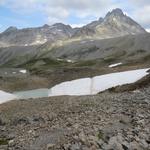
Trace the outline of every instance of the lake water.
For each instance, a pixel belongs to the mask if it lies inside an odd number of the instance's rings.
[[[49,89],[38,89],[34,90],[24,91],[16,92],[12,93],[18,97],[18,98],[23,99],[35,98],[39,98],[48,97],[48,93]]]

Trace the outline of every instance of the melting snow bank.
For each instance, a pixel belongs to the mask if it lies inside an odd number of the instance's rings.
[[[91,91],[90,86],[91,88],[91,78],[82,78],[84,79],[80,79],[71,81],[64,82],[55,86],[49,90],[49,96],[53,96],[66,95],[89,95],[89,94]]]
[[[17,99],[21,99],[38,98],[55,96],[66,95],[91,95],[96,94],[100,92],[116,86],[121,85],[133,83],[139,80],[148,74],[150,73],[146,72],[150,69],[138,69],[140,70],[135,70],[122,72],[106,74],[107,75],[96,76],[92,78],[83,78],[71,81],[64,82],[55,86],[50,89],[39,89],[27,91],[17,92],[13,93],[13,94],[2,91],[0,91],[0,104],[1,104],[8,101]]]
[[[135,70],[122,72],[114,73],[98,76],[91,78],[84,78],[76,80],[65,82],[64,82],[53,87],[49,90],[49,97],[51,96],[70,95],[91,95],[96,94],[110,88],[120,85],[128,84],[133,83],[137,81],[142,78],[148,74],[148,72],[146,72],[150,69],[138,69],[140,70]]]
[[[122,64],[122,62],[118,63],[109,65],[109,68],[112,68],[118,66]]]
[[[0,104],[1,104],[8,101],[12,100],[17,99],[17,96],[3,91],[0,91]]]

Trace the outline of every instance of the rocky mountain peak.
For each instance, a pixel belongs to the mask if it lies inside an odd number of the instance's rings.
[[[107,13],[106,17],[115,16],[124,16],[124,15],[123,11],[119,8],[115,8],[117,9],[114,9],[110,12]]]
[[[5,33],[8,32],[12,32],[18,30],[17,27],[13,26],[11,26],[4,31]]]
[[[104,20],[101,16],[98,21],[100,22],[104,22],[102,21]]]
[[[47,28],[51,27],[47,24],[43,25],[43,28]]]
[[[63,24],[64,23],[56,23],[52,25],[59,28],[66,27],[71,27],[71,26]]]

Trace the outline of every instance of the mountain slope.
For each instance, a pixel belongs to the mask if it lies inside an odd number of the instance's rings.
[[[114,63],[120,61],[124,62],[133,61],[148,61],[150,57],[150,34],[146,33],[147,34],[129,35],[117,38],[103,39],[92,40],[90,39],[78,41],[74,41],[66,43],[64,43],[61,45],[53,45],[50,43],[43,44],[42,46],[23,47],[12,47],[0,49],[0,65],[6,66],[18,66],[24,64],[29,64],[29,66],[31,66],[40,61],[41,62],[42,60],[42,64],[51,64],[49,63],[61,64],[61,60],[67,61],[68,60],[72,60],[73,62],[77,62],[91,60],[99,60],[107,63],[108,62]],[[51,62],[51,58],[53,60],[59,61],[57,62]],[[32,62],[31,64],[29,63]]]
[[[133,55],[140,57],[148,53],[150,53],[150,42],[149,44],[150,38],[150,34],[146,33],[147,34],[129,35],[123,37],[106,39],[93,40],[89,39],[80,41],[72,42],[65,44],[59,47],[55,47],[51,49],[47,49],[47,53],[45,53],[45,56],[43,54],[43,57],[51,57],[56,58],[66,59],[70,59],[75,61],[82,60],[91,60],[99,58],[104,59],[105,57],[109,57],[115,55],[122,57],[126,57],[129,58],[128,54],[129,56],[130,54],[132,59],[134,58]],[[43,50],[45,49],[43,44]],[[48,47],[47,45],[44,46]]]

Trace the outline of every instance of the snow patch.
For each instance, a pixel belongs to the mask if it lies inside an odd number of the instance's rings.
[[[57,58],[58,61],[64,61],[64,59]]]
[[[24,74],[27,73],[27,70],[20,70],[19,72]]]
[[[65,61],[70,63],[74,63],[74,61],[69,59],[65,60],[67,59],[63,59],[57,58],[58,61]]]
[[[0,104],[7,102],[11,100],[17,99],[17,96],[14,95],[0,90]]]
[[[38,44],[42,44],[48,41],[46,40],[48,39],[45,39],[41,40],[37,40],[33,43]]]
[[[69,60],[65,60],[70,63],[71,63],[75,62],[73,61],[68,59]]]
[[[47,95],[51,96],[66,95],[88,95],[90,93],[91,79],[89,78],[85,78],[81,79],[71,81],[65,82],[64,82],[55,86],[49,90],[49,94]]]
[[[114,87],[121,85],[130,84],[135,82],[139,80],[148,74],[148,69],[139,69],[141,70],[136,70],[121,72],[108,74],[94,77],[93,79],[93,83],[92,94],[96,94],[100,92],[108,89]]]
[[[79,28],[85,26],[87,24],[71,24],[71,27],[74,28]]]
[[[118,63],[109,65],[109,68],[112,68],[118,66],[122,64],[122,62]]]
[[[142,78],[148,74],[148,72],[146,72],[150,69],[140,69],[138,70],[126,71],[124,72],[112,73],[104,75],[98,76],[91,78],[84,78],[76,80],[68,81],[69,82],[64,82],[53,87],[49,90],[49,96],[53,96],[68,95],[91,95],[96,94],[103,91],[116,86],[121,85],[133,83],[137,81]]]

